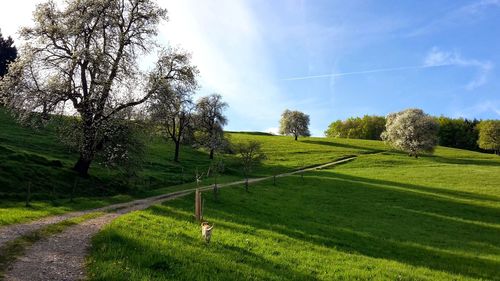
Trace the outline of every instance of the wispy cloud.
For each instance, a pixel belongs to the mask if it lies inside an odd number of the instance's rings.
[[[335,73],[316,75],[301,76],[285,78],[281,79],[284,81],[307,80],[310,79],[324,78],[339,77],[345,76],[358,75],[376,73],[391,72],[409,70],[440,67],[445,66],[451,65],[452,64],[442,63],[444,64],[428,65],[402,66],[398,67],[386,68],[379,68],[375,69],[358,71],[346,72]]]
[[[487,82],[488,75],[493,67],[493,63],[489,61],[482,61],[475,59],[467,59],[462,57],[461,54],[456,51],[450,52],[443,51],[436,47],[433,47],[427,55],[424,60],[424,65],[430,67],[434,66],[449,65],[453,65],[465,67],[472,67],[478,69],[478,73],[476,77],[469,82],[465,87],[468,90],[472,90],[479,87],[483,85]]]
[[[406,35],[410,37],[418,36],[438,31],[438,30],[459,24],[472,23],[480,20],[487,10],[491,8],[500,8],[500,0],[479,0],[466,5],[461,6],[446,13],[437,19],[429,22],[415,29]]]
[[[482,101],[476,103],[471,106],[456,110],[453,114],[454,118],[455,117],[476,118],[478,116],[482,116],[486,115],[491,117],[486,118],[500,118],[500,100],[486,100]]]
[[[489,61],[482,61],[474,59],[469,59],[463,58],[457,51],[449,52],[441,51],[438,47],[433,47],[426,56],[422,64],[421,65],[403,66],[387,68],[379,68],[366,70],[346,72],[334,72],[326,74],[297,76],[295,77],[282,78],[283,81],[293,81],[314,79],[329,78],[377,73],[392,72],[441,67],[451,66],[470,67],[476,68],[478,72],[477,76],[468,83],[464,88],[468,90],[472,90],[486,84],[488,76],[493,67],[493,63]]]

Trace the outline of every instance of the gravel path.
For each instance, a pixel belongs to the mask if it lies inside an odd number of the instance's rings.
[[[4,243],[45,226],[94,211],[113,211],[99,217],[85,221],[62,232],[37,242],[9,267],[4,277],[6,281],[26,281],[81,280],[85,278],[84,262],[91,244],[91,239],[102,227],[121,215],[134,211],[147,208],[153,204],[157,204],[192,193],[196,189],[190,189],[177,192],[109,206],[102,208],[52,217],[26,224],[15,225],[0,229],[0,246]],[[352,160],[356,157],[352,157],[341,160],[276,176],[283,177],[307,171],[325,168]],[[218,185],[219,188],[243,184],[245,180]],[[273,177],[249,179],[249,184],[270,179]],[[210,190],[214,186],[207,186],[199,189],[204,190]]]
[[[173,195],[177,194],[178,192],[168,194],[156,196],[129,202],[114,204],[99,208],[81,211],[67,213],[65,214],[53,216],[26,223],[17,224],[0,227],[0,249],[8,242],[16,239],[22,236],[32,233],[45,227],[49,225],[58,223],[71,218],[77,217],[93,212],[104,212],[112,210],[126,208],[146,202],[157,200],[162,198],[166,196]]]
[[[36,281],[83,280],[85,276],[84,266],[85,262],[85,258],[90,246],[92,236],[98,232],[102,227],[121,215],[134,211],[144,209],[154,204],[158,204],[162,202],[186,195],[192,191],[188,192],[179,192],[169,196],[164,196],[160,198],[142,200],[134,204],[96,218],[85,221],[60,233],[41,240],[36,243],[24,253],[24,256],[15,261],[8,269],[4,277],[5,281]]]

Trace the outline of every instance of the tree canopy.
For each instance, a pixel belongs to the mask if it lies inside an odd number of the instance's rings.
[[[295,140],[297,140],[299,136],[310,136],[309,127],[310,120],[309,115],[303,113],[299,111],[293,111],[286,109],[281,116],[279,133],[285,135],[293,135]]]
[[[384,131],[386,121],[384,117],[380,116],[372,116],[366,115],[361,118],[359,117],[351,117],[343,121],[339,120],[331,123],[325,133],[327,137],[349,138],[358,139],[365,139],[380,140],[381,133]]]
[[[432,117],[425,113],[420,109],[408,109],[400,112],[390,114],[387,116],[386,129],[382,134],[383,139],[392,146],[406,152],[411,156],[417,157],[422,152],[433,152],[438,140],[437,136],[439,128],[438,122]]]
[[[85,0],[72,0],[60,5],[52,0],[38,5],[34,13],[34,26],[21,29],[21,36],[27,43],[21,48],[21,58],[12,63],[9,72],[0,83],[0,92],[7,96],[6,103],[22,116],[34,112],[41,112],[45,117],[57,110],[66,110],[68,105],[81,117],[82,135],[79,160],[73,168],[80,173],[86,174],[95,155],[97,142],[96,135],[117,113],[145,102],[155,91],[154,89],[166,81],[174,82],[195,80],[197,70],[190,63],[189,57],[172,49],[167,49],[160,53],[160,57],[153,72],[147,73],[139,69],[139,59],[154,50],[157,45],[154,40],[160,22],[167,19],[167,10],[160,8],[154,0],[111,0],[107,1]]]
[[[479,122],[478,120],[471,120],[460,118],[455,119],[442,116],[436,119],[439,123],[439,131],[438,135],[439,141],[439,145],[458,148],[462,149],[477,150],[478,148],[478,131],[476,127]]]
[[[156,92],[152,96],[148,105],[148,109],[151,119],[150,119],[163,136],[173,141],[175,145],[174,157],[174,161],[179,162],[180,145],[186,135],[192,126],[193,118],[194,104],[192,99],[193,91],[197,85],[188,83],[179,84],[173,88],[167,81],[162,86],[157,88]]]
[[[482,121],[478,124],[479,136],[478,143],[480,148],[487,150],[492,150],[498,155],[500,155],[500,120],[485,120],[487,121]]]
[[[214,152],[218,149],[222,148],[225,144],[223,127],[227,124],[227,118],[224,114],[224,110],[228,107],[228,104],[222,100],[222,96],[218,94],[212,94],[198,100],[196,104],[196,112],[195,123],[197,127],[198,135],[198,142],[210,151],[209,159],[214,159]]]

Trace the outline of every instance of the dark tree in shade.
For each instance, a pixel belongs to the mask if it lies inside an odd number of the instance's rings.
[[[16,59],[17,55],[17,50],[11,37],[4,38],[0,30],[0,77],[3,77],[7,72],[8,68],[8,64]]]

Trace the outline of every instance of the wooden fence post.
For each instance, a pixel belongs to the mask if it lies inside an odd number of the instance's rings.
[[[214,200],[217,201],[218,201],[218,187],[216,182],[214,185],[213,191],[214,193]]]
[[[199,189],[196,189],[195,194],[195,216],[196,220],[200,221],[202,217],[202,212],[201,193]]]

